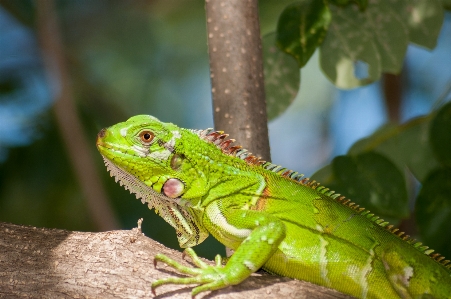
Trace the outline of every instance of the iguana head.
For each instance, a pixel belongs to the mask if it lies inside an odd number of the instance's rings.
[[[154,208],[164,219],[176,229],[181,247],[189,247],[200,243],[208,236],[208,232],[202,230],[194,206],[207,191],[205,178],[193,166],[185,157],[183,153],[184,149],[182,140],[182,134],[194,135],[188,130],[182,129],[170,123],[164,123],[151,116],[145,115],[137,115],[125,121],[100,131],[97,137],[97,147],[104,159],[106,165],[111,174],[127,189],[136,194],[137,198],[141,198],[143,202],[147,202],[150,208]]]

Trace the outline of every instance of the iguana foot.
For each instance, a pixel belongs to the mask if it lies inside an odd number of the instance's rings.
[[[227,273],[225,268],[222,265],[222,259],[220,255],[215,256],[215,265],[213,266],[203,262],[191,248],[187,248],[183,253],[183,256],[188,255],[197,267],[189,267],[182,265],[178,262],[162,254],[157,254],[154,259],[154,267],[160,261],[177,270],[181,273],[191,276],[192,277],[171,277],[158,280],[152,283],[151,287],[154,295],[156,295],[155,289],[161,285],[170,284],[180,284],[184,285],[191,284],[201,284],[200,286],[196,287],[192,290],[192,298],[201,292],[220,289],[233,284],[239,283],[241,281],[235,281],[234,277],[229,273]]]

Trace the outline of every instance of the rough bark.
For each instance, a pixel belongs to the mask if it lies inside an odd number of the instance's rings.
[[[160,263],[155,270],[152,257],[157,253],[162,253],[182,262],[181,252],[170,249],[144,236],[139,229],[95,233],[87,232],[74,232],[56,229],[48,229],[22,226],[0,222],[0,298],[152,298],[150,283],[156,279],[177,275],[172,269]],[[216,291],[199,295],[198,298],[346,298],[351,298],[335,291],[308,283],[268,274],[262,271],[253,275],[240,284]],[[171,285],[157,289],[158,298],[190,298],[191,287]]]
[[[264,85],[262,53],[258,13],[258,0],[230,0],[226,1],[212,0],[206,0],[206,6],[208,45],[209,51],[215,128],[224,131],[237,140],[244,148],[268,161],[270,160]]]

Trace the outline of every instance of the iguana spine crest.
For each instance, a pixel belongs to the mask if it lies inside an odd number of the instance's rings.
[[[191,130],[195,133],[202,139],[217,146],[225,154],[239,158],[251,165],[257,165],[262,167],[279,175],[316,190],[325,195],[331,197],[346,206],[354,210],[360,215],[365,216],[373,222],[405,241],[421,252],[427,255],[446,268],[451,269],[451,260],[445,260],[445,257],[426,246],[422,246],[422,242],[417,242],[417,240],[411,237],[392,225],[375,215],[365,208],[361,207],[345,197],[335,193],[336,192],[320,185],[321,184],[304,176],[304,175],[276,164],[262,160],[261,157],[257,157],[245,149],[238,145],[230,146],[237,140],[233,139],[225,139],[230,135],[223,132],[225,131],[214,131],[211,127],[204,130]]]

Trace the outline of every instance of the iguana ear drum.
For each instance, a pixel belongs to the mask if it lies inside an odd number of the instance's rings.
[[[183,156],[178,154],[174,154],[171,159],[170,165],[173,170],[179,170],[182,164],[183,160]]]
[[[167,180],[164,184],[162,188],[162,193],[168,197],[172,198],[176,198],[182,195],[185,187],[183,182],[178,179],[174,178],[172,178]]]

